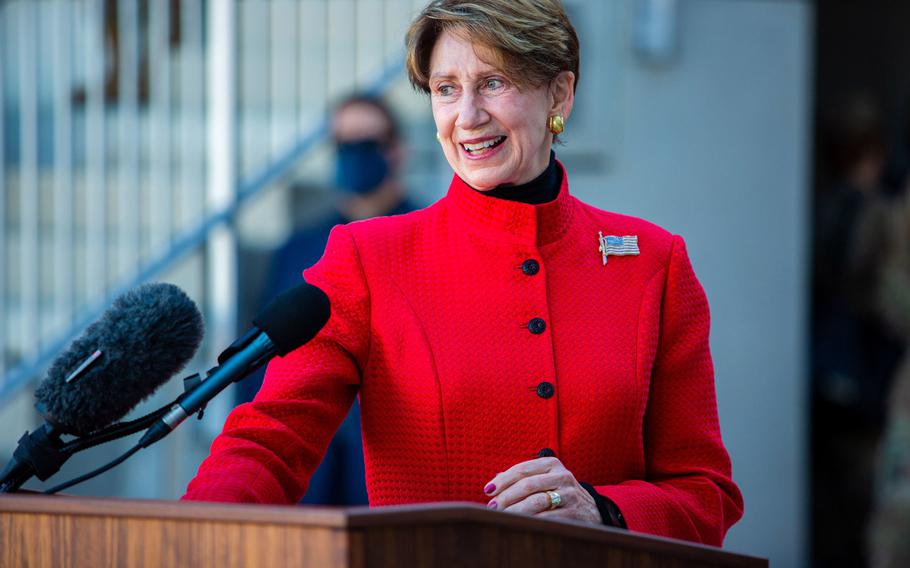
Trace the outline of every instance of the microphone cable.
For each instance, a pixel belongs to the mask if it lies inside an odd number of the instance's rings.
[[[144,447],[138,443],[126,452],[112,461],[92,471],[46,490],[42,493],[49,495],[59,492],[100,475],[122,463]]]

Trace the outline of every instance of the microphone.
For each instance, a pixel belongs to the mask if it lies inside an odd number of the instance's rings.
[[[200,345],[204,332],[202,317],[194,302],[177,286],[165,283],[149,283],[119,296],[97,321],[93,323],[52,364],[45,379],[36,391],[36,407],[48,422],[32,433],[26,432],[21,439],[12,459],[0,476],[0,493],[16,489],[32,475],[44,480],[56,473],[72,453],[61,448],[61,434],[82,436],[101,430],[126,414],[186,365]]]
[[[311,340],[324,327],[330,316],[330,303],[325,293],[317,287],[305,282],[284,292],[271,301],[253,321],[254,327],[222,353],[218,359],[219,365],[210,371],[205,379],[178,399],[167,414],[152,425],[137,445],[141,447],[147,447],[165,437],[189,416],[203,409],[207,402],[232,383],[242,379],[277,355],[284,356]]]
[[[165,283],[152,283],[143,285],[119,297],[97,322],[93,323],[51,366],[45,379],[36,391],[37,405],[42,415],[61,432],[78,435],[88,434],[112,423],[128,413],[186,365],[198,349],[204,334],[204,324],[197,306],[178,286]]]

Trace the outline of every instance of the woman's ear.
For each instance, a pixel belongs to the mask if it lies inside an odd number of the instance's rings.
[[[549,114],[562,116],[566,121],[571,113],[574,101],[574,94],[575,76],[573,72],[569,71],[561,71],[549,84],[550,105]]]

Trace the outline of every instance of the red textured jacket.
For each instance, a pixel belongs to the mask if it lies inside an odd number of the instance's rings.
[[[321,261],[304,273],[306,280],[324,289],[332,303],[332,318],[316,339],[285,357],[273,360],[256,400],[233,411],[184,497],[194,500],[293,503],[300,499],[332,436],[359,391],[368,492],[371,505],[457,500],[486,503],[483,486],[497,473],[551,448],[578,480],[588,482],[618,505],[632,530],[720,545],[728,528],[741,517],[743,505],[719,431],[709,344],[709,313],[704,293],[692,270],[682,239],[642,220],[598,210],[570,196],[565,175],[558,199],[536,206],[484,196],[455,177],[446,197],[422,211],[335,227]],[[610,257],[605,266],[598,248],[598,235],[638,235],[639,256]]]

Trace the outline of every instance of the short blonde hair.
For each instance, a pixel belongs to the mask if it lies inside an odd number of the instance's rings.
[[[472,41],[486,49],[491,60],[487,62],[500,68],[505,75],[519,86],[538,86],[548,83],[564,70],[574,72],[576,87],[579,79],[579,44],[576,32],[568,18],[560,0],[432,0],[411,24],[406,37],[406,66],[409,79],[415,89],[429,94],[429,63],[433,48],[440,35],[447,30],[463,33]]]

